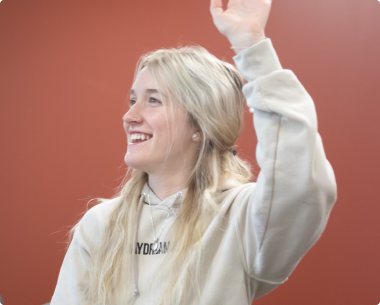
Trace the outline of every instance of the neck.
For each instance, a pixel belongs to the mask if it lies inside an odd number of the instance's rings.
[[[148,182],[149,186],[154,193],[161,201],[182,190],[187,188],[187,184],[192,168],[184,168],[184,169],[180,171],[176,171],[175,173],[166,173],[159,175],[149,174]]]

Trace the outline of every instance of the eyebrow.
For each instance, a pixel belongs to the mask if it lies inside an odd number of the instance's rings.
[[[166,95],[156,89],[146,89],[145,92],[148,93],[157,93],[162,95],[164,96]],[[136,95],[135,91],[132,89],[130,91],[131,96],[132,95]]]

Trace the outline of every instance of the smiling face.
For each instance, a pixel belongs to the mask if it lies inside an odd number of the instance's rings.
[[[130,99],[130,110],[123,116],[124,127],[128,140],[128,148],[125,158],[125,163],[130,167],[144,171],[150,174],[170,174],[171,171],[176,171],[194,166],[195,161],[200,143],[200,139],[194,138],[193,134],[201,135],[194,127],[190,126],[187,117],[187,111],[173,102],[173,108],[169,106],[165,107],[161,100],[159,90],[155,79],[149,70],[145,66],[138,74],[132,87]],[[167,96],[167,92],[161,91],[162,95]]]

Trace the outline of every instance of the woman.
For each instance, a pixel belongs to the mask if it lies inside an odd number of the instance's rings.
[[[131,91],[130,108],[123,119],[129,145],[125,158],[126,164],[133,169],[132,175],[115,198],[103,202],[90,209],[73,229],[73,238],[63,263],[54,295],[51,304],[248,304],[285,282],[304,254],[312,247],[324,230],[330,211],[336,199],[336,185],[333,171],[325,156],[321,139],[317,131],[317,121],[313,101],[292,72],[282,69],[270,39],[265,39],[264,31],[271,4],[270,0],[230,0],[227,11],[223,11],[221,0],[211,0],[211,11],[215,25],[229,40],[237,55],[233,58],[240,73],[231,65],[216,58],[200,47],[189,47],[151,52],[140,59]],[[254,121],[258,139],[257,160],[261,168],[257,183],[249,183],[250,175],[249,166],[237,156],[233,147],[242,130],[244,95],[250,108],[254,109]],[[249,82],[243,86],[243,77]]]

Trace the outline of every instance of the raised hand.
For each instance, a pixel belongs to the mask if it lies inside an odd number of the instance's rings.
[[[271,0],[229,0],[227,8],[224,12],[222,5],[222,0],[211,0],[211,4],[210,9],[213,19],[215,25],[222,34],[227,37],[227,38],[234,47],[246,48],[266,38],[264,32],[271,6]],[[238,54],[239,49],[235,49]]]

